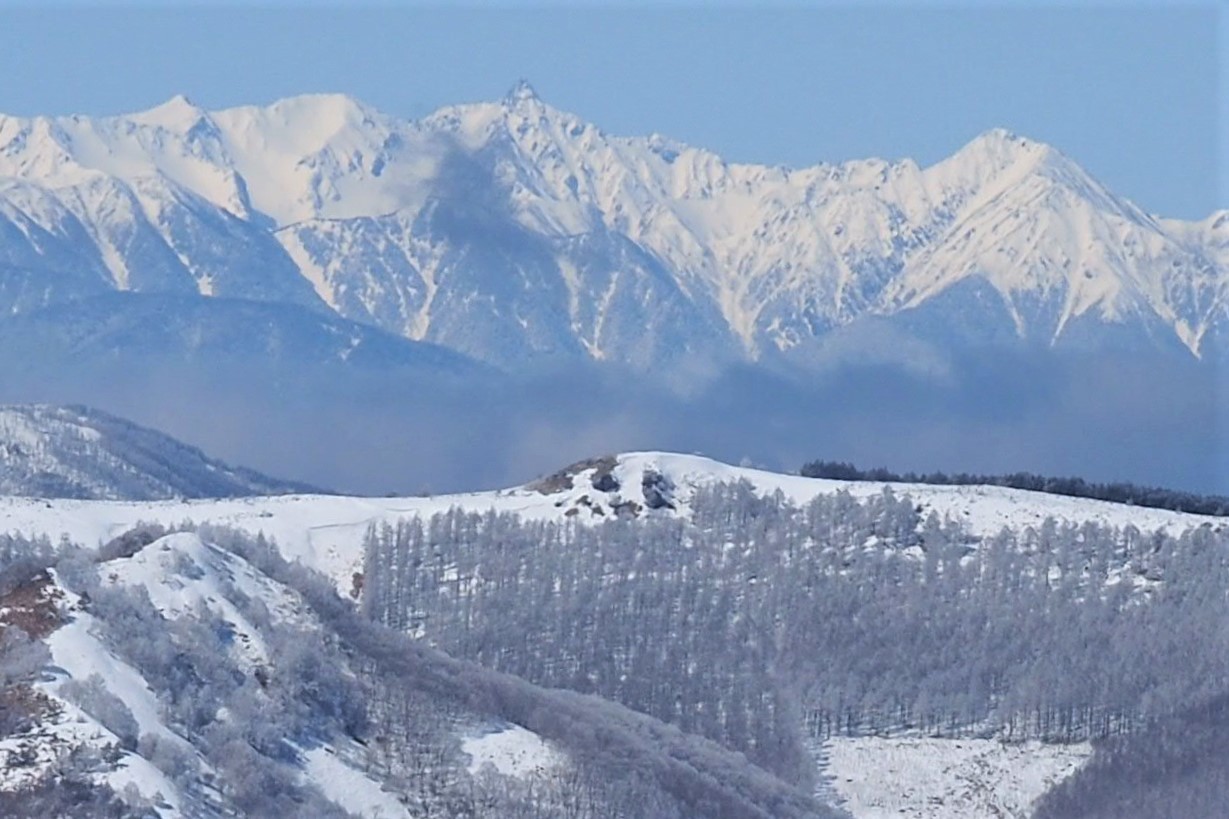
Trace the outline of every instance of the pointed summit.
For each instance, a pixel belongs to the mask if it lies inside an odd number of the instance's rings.
[[[980,186],[1012,169],[1012,173],[1026,173],[1030,170],[1050,164],[1061,155],[1047,144],[1030,139],[1003,128],[995,128],[979,134],[949,157],[931,167],[929,174],[951,184],[963,187]]]
[[[162,112],[170,113],[185,112],[195,112],[200,110],[186,94],[180,93],[175,95],[165,102],[149,110],[145,113]]]
[[[509,107],[513,107],[517,105],[532,102],[540,102],[540,98],[535,90],[528,80],[521,78],[508,92],[504,98],[504,104]]]
[[[204,111],[198,107],[184,94],[177,94],[162,104],[131,116],[132,120],[149,125],[159,126],[173,130],[185,130],[196,124],[204,115]]]
[[[1025,155],[1037,154],[1049,150],[1049,146],[1003,128],[995,128],[984,132],[975,137],[959,150],[956,155],[989,158],[1005,163],[1009,163]]]

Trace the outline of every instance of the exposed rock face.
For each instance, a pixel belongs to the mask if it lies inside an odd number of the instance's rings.
[[[618,491],[619,483],[612,473],[617,463],[615,456],[600,456],[582,460],[565,467],[530,484],[529,488],[546,495],[553,494],[574,488],[576,479],[581,473],[592,470],[591,485],[598,491],[607,492]]]
[[[668,476],[654,470],[645,470],[642,479],[642,490],[646,506],[650,509],[675,509],[673,500],[674,484]]]
[[[609,468],[599,468],[594,474],[591,484],[595,490],[606,493],[617,492],[621,487],[619,480],[608,470],[613,467],[613,458]]]

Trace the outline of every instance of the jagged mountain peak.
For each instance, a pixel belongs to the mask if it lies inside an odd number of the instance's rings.
[[[727,162],[718,154],[661,136],[614,137],[577,115],[553,108],[522,80],[500,100],[448,106],[414,122],[387,115],[345,94],[311,94],[207,113],[182,96],[128,118],[0,120],[0,173],[46,189],[4,194],[19,216],[52,234],[69,233],[68,218],[81,222],[93,259],[55,265],[93,270],[125,289],[189,285],[204,293],[245,297],[260,277],[247,248],[223,277],[216,257],[242,232],[246,248],[262,247],[259,269],[277,271],[280,292],[299,292],[280,279],[297,275],[329,308],[410,338],[440,342],[495,363],[530,355],[579,355],[624,361],[633,348],[637,367],[664,355],[759,358],[768,353],[813,350],[827,334],[867,317],[886,318],[923,305],[965,281],[991,286],[1019,337],[1055,340],[1071,319],[1085,314],[1116,322],[1138,316],[1168,324],[1194,352],[1205,329],[1226,322],[1223,230],[1215,218],[1197,224],[1159,221],[1110,191],[1060,150],[1002,127],[979,134],[948,158],[923,169],[911,160],[866,159],[797,169]],[[145,219],[168,247],[155,256],[143,235],[140,254],[116,202],[131,199],[131,219]],[[37,269],[45,252],[32,247],[19,256]],[[100,175],[123,196],[94,194]],[[631,328],[661,327],[649,341]],[[202,225],[184,229],[184,208]],[[52,213],[47,198],[61,201],[63,216]],[[213,220],[206,204],[226,212]]]
[[[1049,150],[1051,146],[1003,127],[994,127],[977,134],[956,152],[957,155],[967,152],[973,152],[985,154],[996,154],[1002,156],[1015,156]]]
[[[356,97],[343,93],[322,92],[293,95],[279,98],[267,104],[249,104],[209,110],[198,105],[187,95],[180,93],[161,103],[146,110],[104,118],[160,127],[181,132],[189,128],[200,118],[215,118],[264,125],[276,122],[301,127],[313,121],[320,122],[322,128],[335,128],[343,124],[362,125],[364,121],[374,117],[385,118],[383,114]]]
[[[536,90],[527,79],[522,78],[515,83],[506,94],[503,99],[503,104],[508,107],[512,107],[528,103],[542,102]]]
[[[450,140],[456,140],[468,150],[479,150],[495,141],[511,146],[557,141],[560,135],[567,133],[571,139],[584,132],[599,133],[597,128],[577,115],[557,108],[542,98],[528,81],[522,79],[497,101],[480,101],[444,106],[417,122],[407,124],[435,138],[442,136]]]
[[[979,134],[946,159],[926,170],[927,176],[947,191],[965,189],[964,201],[996,202],[1006,191],[1035,189],[1032,196],[1039,197],[1042,187],[1048,194],[1037,203],[1043,208],[1054,209],[1058,200],[1065,197],[1070,201],[1078,201],[1106,215],[1128,219],[1151,228],[1155,226],[1153,219],[1136,205],[1112,192],[1077,162],[1053,145],[1024,136],[1003,128],[995,128]]]

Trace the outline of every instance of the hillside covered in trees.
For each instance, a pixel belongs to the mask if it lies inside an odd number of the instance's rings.
[[[652,461],[611,459],[492,497],[504,507],[481,511],[481,495],[427,499],[270,498],[249,503],[148,507],[179,523],[135,525],[99,548],[38,534],[0,538],[0,703],[4,703],[0,749],[10,773],[0,780],[0,806],[18,816],[69,808],[120,815],[134,806],[159,815],[428,815],[488,817],[840,816],[825,750],[838,741],[913,737],[937,743],[992,742],[1019,749],[1094,744],[1091,762],[1036,806],[1055,819],[1095,814],[1102,794],[1131,779],[1159,784],[1148,805],[1218,806],[1222,768],[1207,758],[1222,740],[1218,705],[1229,692],[1229,529],[1212,518],[1152,513],[1156,528],[1140,528],[1126,514],[1081,522],[1014,511],[996,531],[986,515],[862,483],[845,488],[785,475],[777,490],[740,479],[699,480],[663,454]],[[484,736],[548,749],[530,772],[488,767],[478,749]],[[356,806],[328,788],[347,776],[368,800]],[[363,550],[358,565],[321,547],[343,549],[350,531]],[[72,506],[96,524],[111,506]],[[361,508],[371,521],[360,528],[347,517]],[[261,534],[262,526],[290,539],[284,546]],[[193,511],[228,525],[182,520]],[[292,513],[310,536],[295,542]],[[37,514],[67,514],[54,504],[39,504]]]
[[[459,659],[365,618],[320,575],[284,560],[265,538],[211,526],[169,534],[157,526],[134,531],[97,551],[11,535],[0,542],[0,756],[0,814],[16,817],[69,816],[344,816],[557,817],[568,819],[722,817],[837,817],[843,815],[724,747],[598,697],[540,687],[514,676]],[[552,748],[550,762],[524,773],[482,759],[480,738],[515,726]]]

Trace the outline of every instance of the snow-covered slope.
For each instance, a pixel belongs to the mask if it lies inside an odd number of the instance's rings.
[[[93,566],[80,553],[0,594],[0,656],[11,657],[12,632],[22,629],[50,652],[23,677],[0,676],[0,814],[60,815],[68,802],[82,815],[391,817],[512,814],[511,805],[533,805],[545,816],[565,815],[564,804],[595,817],[657,798],[677,799],[684,815],[824,817],[841,815],[748,763],[745,757],[599,698],[550,690],[449,657],[409,637],[397,637],[354,613],[297,569],[283,565],[256,542],[240,546],[251,560],[186,531],[154,539]],[[629,789],[622,764],[658,783]],[[84,802],[106,794],[113,812]]]
[[[46,699],[44,717],[35,730],[0,740],[0,755],[8,760],[0,791],[10,791],[62,763],[54,761],[64,753],[90,751],[104,759],[91,776],[92,781],[107,784],[122,796],[135,816],[141,801],[158,816],[211,815],[221,814],[222,792],[209,782],[220,773],[168,719],[168,704],[135,667],[116,654],[105,637],[109,626],[90,613],[88,603],[56,580],[41,585],[48,617],[53,610],[58,621],[45,639],[51,655],[50,671],[33,688]],[[124,589],[147,597],[167,623],[208,613],[226,624],[228,649],[243,672],[266,674],[272,662],[261,627],[237,608],[234,599],[257,600],[273,622],[319,631],[321,627],[301,598],[236,557],[204,542],[193,534],[172,534],[129,557],[108,561],[102,574],[102,587]],[[403,805],[358,766],[346,741],[335,739],[301,751],[294,764],[302,781],[356,816],[389,818],[410,816]],[[155,757],[164,769],[177,754],[181,771],[190,764],[200,767],[204,778],[188,792],[150,759]],[[37,758],[21,765],[10,764],[15,757],[33,752]],[[130,730],[116,714],[126,711],[136,723]],[[8,626],[10,610],[0,611],[0,626]]]
[[[14,496],[140,500],[201,497],[224,497],[277,494],[309,490],[305,485],[273,479],[250,470],[232,467],[206,457],[202,452],[162,434],[99,411],[85,408],[41,405],[0,405],[0,494]]]
[[[966,522],[973,535],[990,536],[1007,527],[1039,526],[1046,518],[1176,532],[1204,523],[1223,528],[1226,519],[990,486],[941,486],[839,481],[807,478],[733,466],[698,456],[648,451],[593,459],[529,484],[505,490],[429,497],[375,498],[312,495],[132,503],[0,497],[0,530],[63,536],[89,547],[100,545],[145,521],[174,526],[186,520],[219,524],[275,539],[284,554],[328,575],[345,594],[355,592],[355,575],[362,570],[362,541],[371,524],[459,509],[513,513],[528,519],[599,522],[620,515],[685,515],[697,487],[744,479],[765,495],[779,491],[794,502],[804,502],[820,494],[845,491],[854,497],[866,497],[886,490],[913,498],[924,510]]]
[[[1088,743],[1063,745],[1034,742],[1008,744],[995,739],[942,739],[911,737],[834,737],[824,744],[824,772],[841,805],[857,819],[1024,819],[1032,814],[1033,803],[1052,786],[1072,775],[1092,754]]]
[[[716,154],[659,136],[619,137],[545,103],[523,82],[498,102],[449,106],[419,121],[399,120],[342,95],[312,95],[209,113],[180,96],[144,113],[104,118],[0,116],[0,263],[6,270],[0,313],[109,288],[225,295],[314,305],[413,339],[432,340],[495,363],[521,362],[526,355],[618,361],[644,368],[664,360],[823,359],[827,334],[870,318],[905,316],[929,304],[951,319],[975,309],[995,335],[1036,344],[1085,343],[1109,328],[1201,353],[1229,321],[1222,214],[1194,224],[1159,219],[1115,195],[1054,148],[999,130],[989,130],[934,167],[875,159],[797,169],[729,163]],[[941,320],[925,322],[928,339],[961,344]]]

